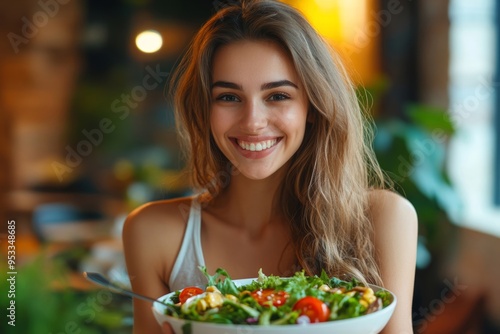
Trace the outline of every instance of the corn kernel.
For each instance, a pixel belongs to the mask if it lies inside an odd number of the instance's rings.
[[[209,286],[206,288],[206,292],[216,292],[220,293],[220,291],[216,288],[218,287],[213,286]]]
[[[218,307],[222,305],[224,300],[222,294],[219,292],[207,292],[205,299],[209,306],[212,308]]]
[[[231,294],[226,294],[225,297],[230,300],[236,302],[238,302],[239,301],[237,297]]]
[[[206,302],[205,299],[199,299],[196,306],[197,311],[201,312],[206,310],[208,306],[207,300]]]

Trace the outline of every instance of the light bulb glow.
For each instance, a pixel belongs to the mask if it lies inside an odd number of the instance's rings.
[[[330,10],[336,7],[337,5],[338,4],[334,1],[330,0],[315,0],[316,3],[321,9],[326,10]]]
[[[142,32],[137,35],[135,41],[137,48],[141,51],[145,53],[153,53],[159,50],[162,46],[163,40],[159,32],[154,30],[147,30]]]

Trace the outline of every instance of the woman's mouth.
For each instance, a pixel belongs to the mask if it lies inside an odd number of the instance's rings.
[[[259,141],[260,142],[250,142],[236,139],[236,142],[239,147],[244,150],[249,151],[255,152],[255,151],[259,152],[270,148],[274,146],[278,143],[280,138],[275,138],[275,139]]]

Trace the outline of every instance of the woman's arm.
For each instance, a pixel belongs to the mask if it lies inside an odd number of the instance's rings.
[[[184,227],[184,222],[175,211],[176,205],[170,205],[164,201],[143,206],[137,209],[129,215],[124,225],[123,234],[124,251],[128,273],[133,291],[150,297],[157,298],[169,292],[167,284],[170,271],[181,243]],[[134,298],[133,304],[134,310],[134,334],[161,334],[162,330],[153,315],[151,303]]]
[[[370,196],[370,211],[374,228],[374,239],[376,254],[383,282],[385,288],[395,293],[398,300],[394,314],[382,334],[408,334],[413,333],[412,322],[412,302],[415,273],[418,230],[418,222],[416,213],[411,203],[397,194],[387,191],[378,190],[372,192]]]

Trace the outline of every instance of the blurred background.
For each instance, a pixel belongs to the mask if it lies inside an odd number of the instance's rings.
[[[127,285],[120,235],[124,218],[132,209],[145,202],[190,194],[176,137],[172,110],[164,91],[168,77],[195,32],[208,17],[228,2],[221,0],[104,0],[22,0],[0,3],[0,232],[1,252],[0,275],[1,333],[131,333],[132,311],[129,299],[91,285],[80,276],[83,270],[101,271],[118,284]],[[373,115],[377,128],[374,146],[381,165],[394,180],[396,190],[413,202],[419,214],[419,242],[413,318],[416,333],[500,333],[500,110],[500,57],[497,51],[500,38],[499,3],[493,0],[286,0],[300,10],[343,57],[358,88],[360,103]],[[14,323],[11,306],[15,300]]]

